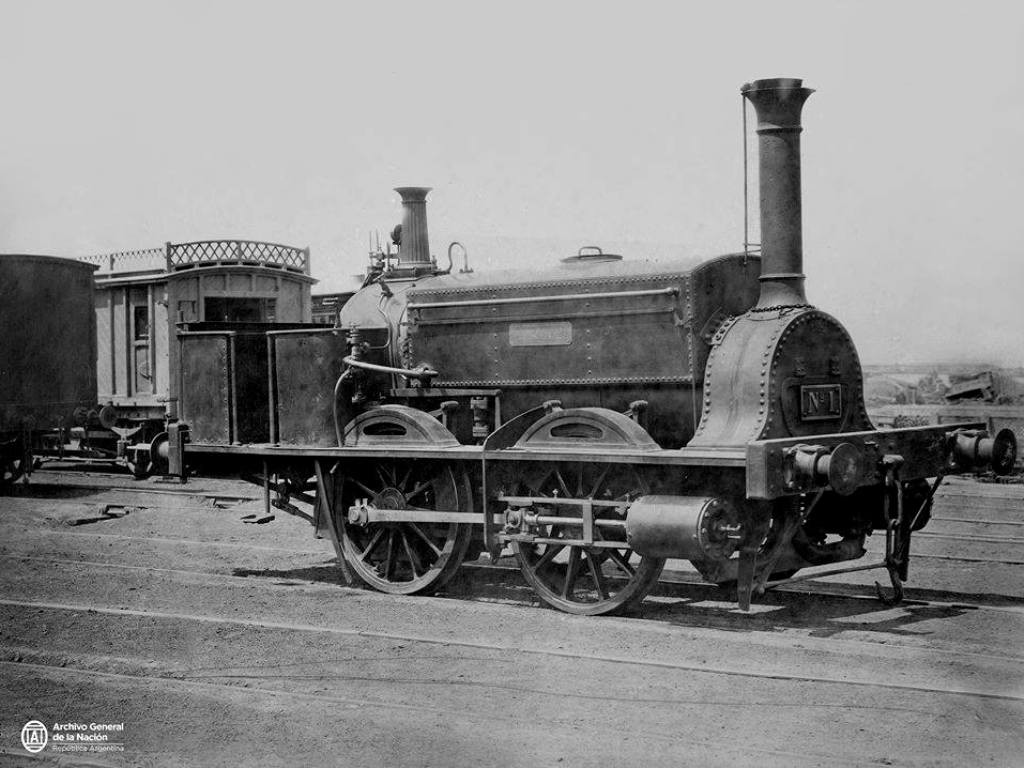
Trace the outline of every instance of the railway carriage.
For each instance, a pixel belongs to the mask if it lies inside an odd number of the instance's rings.
[[[349,291],[340,293],[322,294],[312,294],[312,323],[333,326],[337,324],[340,310],[349,299],[354,295],[355,291]]]
[[[887,571],[897,601],[908,574],[910,535],[928,522],[931,499],[944,474],[963,471],[1010,471],[1017,449],[1011,432],[988,435],[979,424],[876,430],[865,413],[862,372],[854,343],[840,322],[808,302],[803,286],[799,141],[801,107],[811,92],[795,79],[758,80],[741,90],[758,115],[762,252],[671,264],[630,263],[589,248],[547,272],[478,274],[439,269],[430,256],[425,208],[427,188],[399,187],[404,207],[398,263],[385,260],[341,310],[338,327],[267,332],[195,327],[180,334],[181,420],[170,426],[170,467],[183,476],[190,460],[246,462],[261,467],[264,485],[283,509],[293,497],[316,502],[317,520],[332,541],[345,576],[390,593],[419,593],[441,588],[467,556],[513,550],[525,578],[545,603],[572,613],[599,614],[622,610],[642,600],[669,558],[690,560],[707,581],[735,588],[739,603],[811,566]],[[885,560],[867,565],[843,565],[864,556],[867,535],[885,535]]]
[[[90,445],[123,458],[136,474],[146,474],[153,462],[162,469],[167,419],[177,416],[177,372],[179,368],[177,334],[180,327],[205,322],[292,324],[311,323],[311,286],[317,281],[310,276],[309,250],[268,242],[228,239],[167,244],[163,247],[85,257],[81,260],[95,265],[95,323],[98,339],[96,367],[100,404],[99,421],[89,432]]]
[[[85,425],[95,410],[97,385],[95,371],[96,341],[92,304],[94,266],[52,256],[0,254],[0,485],[10,483],[31,470],[34,453],[61,449],[71,429]]]

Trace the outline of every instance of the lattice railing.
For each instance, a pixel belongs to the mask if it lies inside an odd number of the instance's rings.
[[[148,249],[132,250],[119,252],[78,257],[78,260],[88,263],[98,265],[98,273],[133,272],[160,270],[166,269],[166,248],[152,248]]]
[[[279,244],[244,240],[214,240],[175,244],[168,243],[166,247],[167,270],[186,268],[197,265],[212,264],[234,264],[257,265],[284,269],[309,274],[309,250]]]
[[[164,248],[142,249],[78,257],[80,261],[97,265],[100,273],[122,273],[160,270],[172,271],[204,265],[229,264],[264,266],[309,274],[309,249],[301,249],[285,245],[257,241],[235,240],[210,240],[175,244],[167,242]]]

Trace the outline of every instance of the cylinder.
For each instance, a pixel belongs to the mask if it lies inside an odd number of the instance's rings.
[[[402,266],[430,265],[431,261],[429,245],[425,201],[427,195],[432,189],[427,187],[400,187],[394,189],[401,197],[403,208],[403,215],[399,253],[399,261]]]
[[[728,559],[736,550],[745,531],[737,507],[723,498],[658,495],[649,495],[638,499],[630,505],[626,520],[627,541],[632,549],[643,556],[691,559]]]
[[[761,286],[758,308],[806,304],[802,266],[802,225],[800,147],[800,117],[803,104],[813,91],[802,87],[802,80],[790,78],[760,79],[744,85],[740,91],[755,107],[758,123],[759,181],[762,267]]]

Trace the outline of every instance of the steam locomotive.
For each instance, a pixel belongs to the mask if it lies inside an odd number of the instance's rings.
[[[422,593],[441,588],[465,558],[512,549],[527,582],[545,603],[571,613],[604,615],[641,602],[670,558],[689,560],[708,582],[734,586],[739,604],[810,566],[835,565],[831,573],[875,567],[887,571],[894,591],[881,597],[898,601],[907,576],[911,534],[927,523],[933,494],[949,472],[1012,469],[1017,447],[1011,431],[989,436],[979,424],[875,430],[865,411],[857,350],[841,322],[806,301],[802,265],[799,116],[810,91],[797,79],[767,79],[742,86],[757,118],[762,254],[735,253],[698,263],[634,263],[588,248],[549,271],[478,273],[439,268],[429,254],[425,187],[398,187],[404,208],[397,262],[383,257],[357,293],[342,307],[337,327],[276,330],[193,326],[180,334],[180,421],[171,425],[168,450],[171,470],[184,476],[186,463],[256,463],[275,504],[287,508],[294,497],[315,501],[317,523],[333,542],[345,577],[394,594]],[[865,555],[866,536],[884,531],[885,560],[871,565],[842,566]]]

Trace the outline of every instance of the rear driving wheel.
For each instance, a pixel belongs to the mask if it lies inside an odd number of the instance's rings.
[[[424,460],[383,463],[343,478],[340,499],[336,512],[336,524],[345,559],[352,570],[367,585],[383,592],[394,594],[415,594],[432,592],[443,586],[454,574],[463,560],[471,535],[472,525],[456,523],[398,522],[375,522],[362,525],[349,522],[347,512],[350,506],[364,499],[377,509],[411,509],[473,512],[470,479],[463,470]]]

